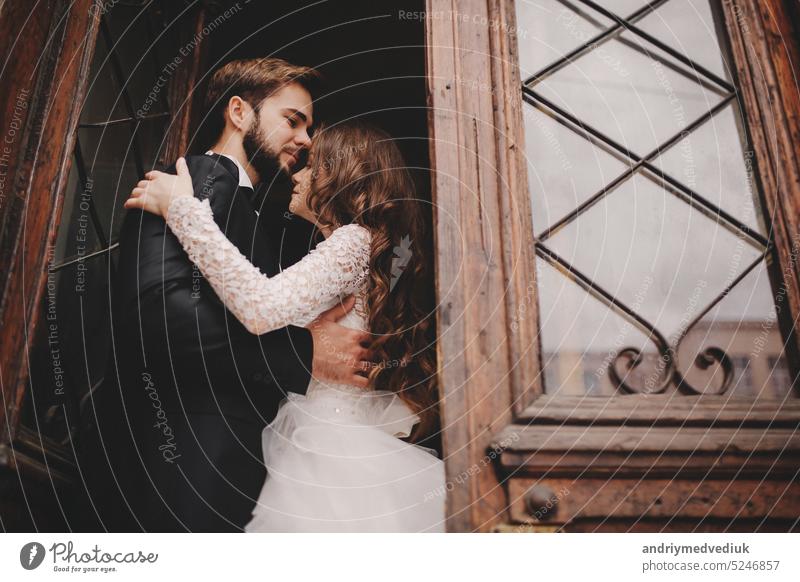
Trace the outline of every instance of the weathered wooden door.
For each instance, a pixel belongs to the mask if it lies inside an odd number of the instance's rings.
[[[184,5],[156,2],[134,3],[51,0],[30,5],[15,1],[0,4],[0,53],[3,57],[1,109],[13,132],[5,134],[0,202],[0,326],[4,337],[0,357],[0,513],[3,528],[17,531],[104,528],[93,510],[85,482],[87,468],[79,466],[80,427],[95,421],[92,396],[103,376],[111,345],[109,323],[109,287],[113,277],[122,206],[131,184],[160,159],[172,160],[185,150],[189,137],[190,89],[195,83],[202,50],[196,39],[204,23],[205,10],[202,4]]]
[[[800,235],[799,95],[792,72],[800,61],[788,7],[782,2],[684,0],[542,1],[478,0],[456,4],[428,1],[428,71],[437,237],[440,368],[450,530],[538,531],[794,530],[800,517],[798,339],[794,326],[800,304],[797,252]]]

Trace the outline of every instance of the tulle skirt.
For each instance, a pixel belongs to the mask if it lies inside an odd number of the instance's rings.
[[[443,532],[445,517],[444,493],[445,489],[444,463],[431,450],[401,441],[419,419],[394,393],[381,391],[363,392],[312,385],[306,396],[290,394],[272,423],[264,429],[262,440],[264,457],[268,475],[250,521],[244,530],[248,532]]]

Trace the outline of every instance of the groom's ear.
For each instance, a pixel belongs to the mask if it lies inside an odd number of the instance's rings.
[[[254,111],[250,104],[239,96],[235,95],[229,98],[225,112],[226,123],[230,123],[233,129],[244,132],[247,132],[253,120]]]

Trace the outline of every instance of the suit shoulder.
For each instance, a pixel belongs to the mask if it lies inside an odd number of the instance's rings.
[[[191,155],[185,157],[189,171],[192,176],[194,181],[208,177],[212,178],[216,181],[230,182],[234,184],[238,184],[238,176],[232,174],[230,169],[221,161],[219,157],[214,157],[207,155]],[[174,165],[169,168],[170,173],[175,173]]]
[[[199,156],[187,156],[186,160],[192,180],[195,196],[201,199],[207,198],[212,196],[221,203],[225,200],[229,199],[238,186],[238,178],[231,173],[219,160],[219,158],[205,155]]]

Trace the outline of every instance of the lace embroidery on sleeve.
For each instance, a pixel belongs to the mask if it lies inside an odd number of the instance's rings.
[[[167,223],[180,242],[192,262],[198,267],[227,308],[251,333],[260,334],[289,325],[312,320],[338,296],[358,291],[367,278],[370,250],[370,233],[365,227],[353,224],[340,227],[299,262],[270,279],[253,265],[221,231],[214,220],[209,201],[187,196],[172,198],[168,210]]]

